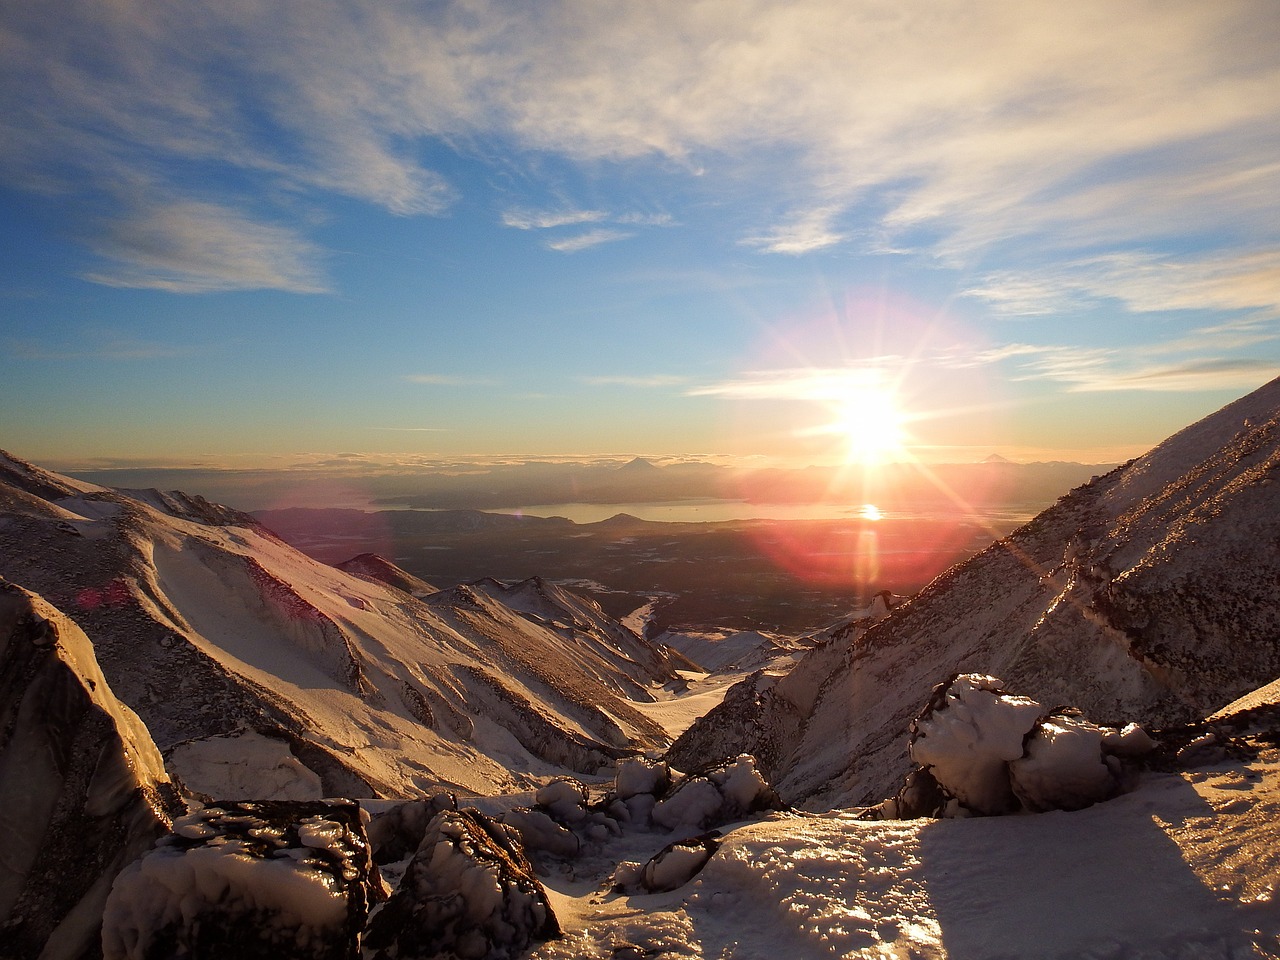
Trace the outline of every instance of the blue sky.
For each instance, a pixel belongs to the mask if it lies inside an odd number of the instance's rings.
[[[879,390],[902,415],[911,452],[924,458],[1124,459],[1280,372],[1280,13],[1268,2],[661,2],[505,2],[45,0],[0,9],[0,443],[15,454],[61,467],[107,463],[285,465],[348,451],[391,463],[455,456],[633,454],[838,459],[848,406]]]

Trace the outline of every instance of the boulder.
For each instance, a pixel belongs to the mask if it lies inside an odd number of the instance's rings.
[[[215,803],[175,821],[172,832],[154,850],[124,870],[113,885],[104,916],[102,938],[104,960],[166,960],[175,956],[195,960],[360,960],[360,939],[371,905],[387,896],[371,856],[361,809],[352,801],[246,801]]]
[[[370,920],[364,939],[366,955],[376,960],[441,956],[493,960],[514,960],[536,943],[559,936],[560,930],[547,896],[523,852],[514,831],[474,810],[442,811],[432,820],[395,894]]]

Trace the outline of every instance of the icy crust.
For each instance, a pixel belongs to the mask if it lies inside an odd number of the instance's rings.
[[[174,821],[173,833],[116,877],[104,914],[102,940],[104,960],[155,960],[177,956],[335,960],[359,957],[359,940],[370,905],[386,896],[373,866],[359,806],[347,800],[304,803],[252,802],[214,804]]]
[[[445,810],[438,814],[430,823],[396,893],[370,920],[364,942],[366,953],[376,960],[416,957],[448,957],[502,960],[522,955],[532,944],[558,936],[560,930],[546,894],[512,831],[476,812]]]
[[[894,798],[873,808],[868,816],[892,819],[922,816],[987,816],[1026,811],[1077,810],[1116,796],[1124,782],[1124,760],[1144,755],[1155,748],[1155,742],[1133,723],[1122,729],[1094,725],[1072,710],[1047,711],[1039,702],[1006,692],[998,678],[973,674],[957,676],[937,686],[910,730],[910,755],[918,765]]]
[[[172,817],[183,809],[156,749],[139,718],[116,699],[98,667],[91,642],[73,621],[38,597],[0,579],[0,825],[3,829],[3,855],[0,859],[0,946],[5,956],[80,956],[96,948],[102,911],[112,877],[167,830]]]

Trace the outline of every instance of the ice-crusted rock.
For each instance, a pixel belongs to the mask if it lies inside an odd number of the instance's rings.
[[[1119,759],[1105,753],[1106,729],[1076,716],[1050,716],[1041,722],[1026,743],[1024,755],[1009,763],[1009,779],[1014,793],[1024,808],[1033,812],[1080,809],[1110,798],[1120,790],[1121,766]]]
[[[921,714],[911,725],[910,756],[922,767],[928,769],[953,798],[973,813],[990,815],[1010,812],[1019,806],[1009,781],[1007,763],[1024,756],[1023,742],[1045,711],[1040,702],[1004,693],[997,679],[980,675],[961,675],[937,687]]]
[[[376,863],[383,864],[399,861],[411,855],[418,847],[428,827],[437,814],[445,810],[457,810],[457,797],[451,793],[443,792],[421,800],[410,801],[396,805],[372,818],[367,832]]]
[[[417,957],[516,958],[535,943],[559,936],[559,927],[543,888],[512,832],[477,811],[443,811],[433,819],[397,891],[370,921],[365,936],[366,953],[377,960]]]
[[[730,822],[762,810],[781,809],[782,805],[777,795],[757,770],[754,758],[743,754],[731,763],[716,768],[704,774],[689,777],[679,783],[666,798],[654,804],[651,816],[654,823],[673,832],[698,833],[711,826]]]
[[[210,958],[234,957],[245,960],[359,960],[360,936],[372,903],[387,896],[370,854],[360,807],[352,801],[260,802],[212,804],[175,821],[172,834],[117,876],[105,909],[102,938],[104,960],[159,960],[175,957]]]
[[[672,842],[644,863],[626,862],[619,864],[614,873],[615,888],[619,890],[641,890],[651,893],[672,891],[684,885],[700,872],[719,847],[719,831],[711,832]]]
[[[641,757],[632,757],[617,760],[613,792],[618,799],[625,801],[642,794],[661,796],[670,784],[670,769],[666,763],[658,761],[651,761]]]
[[[572,778],[558,778],[538,789],[535,795],[535,801],[538,806],[545,809],[560,823],[577,823],[587,816],[588,793],[584,784]]]
[[[580,853],[582,844],[577,835],[571,830],[558,822],[545,811],[520,806],[502,814],[502,822],[516,830],[519,834],[526,850],[545,852],[561,858],[574,858]]]
[[[1008,693],[993,676],[959,675],[935,687],[924,709],[911,726],[910,751],[919,766],[911,772],[896,796],[868,810],[866,817],[876,819],[1004,814],[1023,811],[1076,810],[1113,797],[1121,790],[1125,775],[1125,761],[1146,754],[1155,748],[1155,741],[1134,723],[1120,729],[1093,724],[1073,709],[1062,708],[1046,713],[1039,702]]]
[[[0,955],[7,957],[52,956],[74,958],[96,954],[103,909],[113,876],[168,830],[172,817],[184,809],[166,773],[159,753],[140,719],[114,697],[98,666],[91,641],[73,621],[33,594],[0,579],[0,820],[4,849],[0,865]]]

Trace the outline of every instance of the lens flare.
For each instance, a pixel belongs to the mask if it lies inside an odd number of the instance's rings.
[[[868,595],[883,589],[912,593],[949,565],[968,556],[1008,530],[987,520],[987,509],[1001,501],[1002,471],[978,463],[1002,432],[1002,407],[985,368],[987,348],[949,308],[926,304],[886,289],[861,289],[842,295],[829,293],[814,311],[779,318],[748,351],[737,373],[701,393],[732,402],[732,444],[755,455],[768,451],[779,460],[805,466],[786,473],[763,467],[738,481],[737,497],[754,503],[787,502],[831,505],[843,519],[770,528],[759,536],[760,547],[779,569],[811,583],[847,587],[852,595]]]

